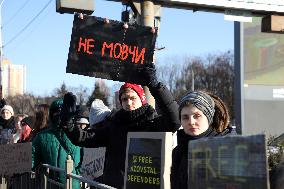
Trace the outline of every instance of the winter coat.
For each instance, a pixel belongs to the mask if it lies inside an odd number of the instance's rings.
[[[190,141],[199,139],[207,137],[214,137],[221,136],[236,135],[236,134],[235,130],[230,127],[226,129],[221,133],[218,133],[210,127],[209,128],[209,129],[203,133],[197,136],[191,136],[186,134],[183,129],[177,131],[177,145],[174,149],[172,153],[172,158],[171,179],[171,189],[188,189],[188,173],[187,175],[188,163],[187,159],[188,153],[188,142]]]
[[[73,145],[66,135],[62,130],[62,129],[55,125],[50,121],[48,128],[38,133],[32,142],[32,167],[34,171],[41,164],[47,164],[64,169],[65,169],[66,165],[67,156],[70,155],[74,163],[74,168],[72,173],[77,174],[81,174],[79,173],[80,167],[80,147]],[[66,178],[64,173],[56,174],[52,173],[51,176],[54,180],[55,179],[60,182],[65,184]],[[72,178],[72,189],[80,189],[80,183],[76,180]]]
[[[284,185],[284,157],[282,154],[282,160],[276,167],[272,168],[273,169],[269,171],[269,173],[270,185],[271,189],[282,189]]]
[[[136,110],[130,111],[126,111],[122,109],[115,113],[111,119],[110,124],[105,127],[96,129],[92,129],[88,131],[83,131],[78,127],[74,126],[71,128],[65,130],[68,136],[74,144],[86,147],[106,147],[106,153],[103,177],[103,183],[119,189],[123,187],[125,163],[127,140],[127,136],[128,132],[143,132],[147,131],[152,132],[160,132],[164,131],[173,132],[177,130],[180,125],[178,115],[178,108],[177,104],[168,90],[161,82],[156,88],[150,88],[150,92],[154,97],[162,113],[161,115],[158,115],[154,109],[150,105],[146,104]]]
[[[2,144],[6,144],[11,139],[9,138],[13,136],[12,135],[15,131],[15,125],[14,116],[11,116],[11,118],[7,120],[3,119],[0,115],[0,143]],[[11,136],[9,136],[10,134]]]
[[[15,129],[15,125],[14,116],[11,116],[11,118],[7,120],[3,119],[0,115],[0,130],[5,129],[9,129],[13,130]]]

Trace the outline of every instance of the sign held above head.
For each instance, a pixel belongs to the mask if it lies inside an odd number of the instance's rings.
[[[130,82],[139,84],[143,84],[143,79],[139,74],[139,70],[148,64],[152,64],[157,33],[157,29],[153,30],[151,27],[147,27],[135,24],[126,24],[122,22],[100,18],[92,16],[86,16],[82,19],[75,15],[74,19],[68,58],[66,72],[76,74],[112,80]]]

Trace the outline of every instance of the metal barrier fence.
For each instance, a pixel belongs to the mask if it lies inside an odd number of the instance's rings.
[[[45,164],[42,165],[42,170],[35,173],[35,172],[26,173],[20,174],[16,174],[10,177],[2,176],[0,180],[0,189],[72,189],[72,179],[78,180],[81,184],[81,189],[86,189],[91,187],[97,189],[117,189],[110,186],[91,180],[85,178],[81,176],[72,173],[73,167],[73,161],[71,160],[71,156],[68,156],[68,160],[66,162],[66,169],[63,169]],[[66,175],[66,183],[61,183],[55,180],[50,178],[50,173],[51,171],[59,173],[62,173]]]
[[[40,185],[36,182],[38,181],[35,176],[35,173],[33,172],[28,172],[30,173],[16,174],[12,176],[2,176],[0,180],[0,189],[36,189],[41,188],[36,186]]]

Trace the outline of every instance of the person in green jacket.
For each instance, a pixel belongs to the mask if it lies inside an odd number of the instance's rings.
[[[51,103],[49,111],[49,119],[48,128],[38,133],[32,143],[32,168],[34,171],[38,169],[41,164],[48,164],[60,168],[65,169],[66,165],[67,156],[70,155],[74,163],[74,168],[72,172],[75,174],[80,174],[79,170],[81,165],[80,159],[81,153],[80,155],[81,148],[77,146],[73,145],[61,128],[59,127],[60,117],[59,117],[61,109],[63,103],[63,99],[57,99]],[[63,184],[66,184],[66,177],[64,173],[53,172],[49,175],[57,181]],[[72,189],[80,189],[80,182],[74,179],[72,181]]]

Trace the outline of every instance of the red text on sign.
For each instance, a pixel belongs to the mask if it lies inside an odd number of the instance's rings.
[[[102,48],[102,56],[106,56],[108,55],[111,58],[125,60],[129,57],[127,56],[131,56],[131,62],[133,63],[137,63],[144,64],[144,58],[146,49],[144,48],[142,48],[139,52],[139,47],[135,46],[129,46],[125,44],[115,43],[106,44],[108,43],[106,42],[104,42]],[[107,54],[107,50],[109,53]]]
[[[84,39],[81,37],[80,37],[77,51],[80,52],[81,50],[81,48],[83,48],[83,52],[90,54],[90,55],[94,53],[90,51],[92,47],[93,48],[94,48],[94,44],[92,43],[94,43],[94,39],[87,39],[89,38]]]

